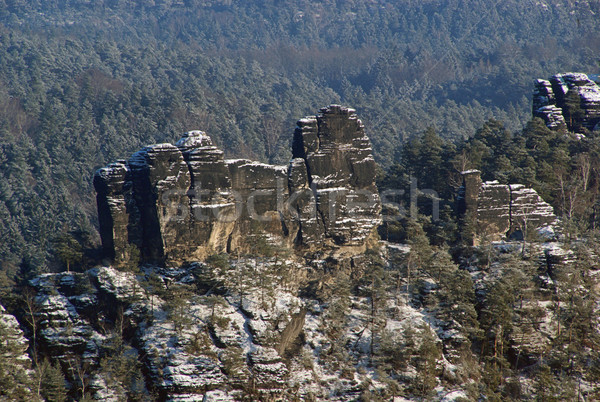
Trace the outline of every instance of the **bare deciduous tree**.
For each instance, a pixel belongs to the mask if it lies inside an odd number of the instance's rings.
[[[280,119],[273,115],[264,114],[261,119],[262,130],[262,134],[265,146],[265,152],[269,162],[273,164],[273,159],[276,154],[278,141],[281,136],[283,129],[283,123]]]

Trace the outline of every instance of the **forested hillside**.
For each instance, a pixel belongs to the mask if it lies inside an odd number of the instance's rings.
[[[288,160],[293,122],[322,105],[338,102],[357,108],[373,141],[376,159],[385,170],[401,156],[403,143],[432,126],[443,139],[454,140],[471,136],[490,117],[503,121],[509,131],[519,130],[530,117],[531,79],[566,70],[597,72],[600,47],[598,2],[545,1],[383,1],[136,1],[72,1],[66,2],[0,1],[0,247],[3,272],[53,269],[46,264],[56,262],[56,237],[69,231],[86,249],[97,244],[95,202],[90,182],[94,171],[109,161],[123,157],[145,144],[176,140],[184,130],[203,129],[231,156],[246,156],[282,164]]]
[[[413,400],[598,400],[600,396],[600,329],[598,245],[600,218],[600,137],[595,124],[584,127],[581,120],[592,104],[595,120],[600,114],[600,89],[588,79],[588,103],[581,103],[579,89],[570,88],[562,101],[564,123],[549,129],[540,118],[531,119],[533,80],[568,71],[585,72],[598,81],[600,49],[600,3],[596,1],[544,0],[373,0],[369,1],[211,0],[0,0],[0,340],[0,400],[333,400],[388,401],[397,397]],[[280,221],[267,229],[249,218],[210,233],[212,222],[180,221],[175,225],[151,226],[174,218],[181,209],[156,194],[174,189],[191,207],[230,208],[224,189],[246,192],[272,190],[276,178],[288,181],[288,187],[322,194],[341,190],[374,193],[376,177],[380,193],[359,222],[350,206],[336,222],[320,209],[318,217],[307,214],[296,222],[274,210]],[[505,199],[481,202],[508,210],[509,232],[494,230],[477,207],[457,215],[458,195],[466,170],[487,182],[474,189],[504,189]],[[145,148],[133,161],[112,163],[97,176],[96,185],[105,213],[103,240],[116,257],[101,253],[95,193],[91,182],[95,171],[152,143],[174,143],[188,130],[205,130],[186,135],[182,143]],[[224,177],[214,205],[189,196],[201,172]],[[316,153],[310,137],[334,132],[323,121],[334,121],[338,138]],[[529,220],[540,204],[554,221],[541,231]],[[148,258],[157,244],[179,259]],[[287,166],[293,151],[295,163],[289,169],[257,162],[222,159],[233,157]],[[144,188],[152,164],[155,186]],[[222,248],[205,247],[217,236]],[[557,109],[538,93],[538,103]],[[380,168],[374,172],[370,143]],[[344,172],[339,161],[351,161]],[[211,163],[194,165],[205,156]],[[299,200],[294,211],[305,213]],[[379,223],[394,213],[398,219]]]

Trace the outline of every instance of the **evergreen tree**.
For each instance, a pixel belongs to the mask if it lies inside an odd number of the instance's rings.
[[[565,95],[563,113],[568,127],[570,131],[575,132],[581,132],[583,128],[582,123],[585,114],[583,109],[581,107],[581,98],[578,90],[576,87],[568,90],[567,94]]]
[[[422,326],[420,329],[420,345],[417,350],[417,353],[411,358],[417,371],[417,375],[413,383],[411,388],[415,394],[421,397],[426,398],[430,397],[433,390],[437,385],[439,372],[438,365],[438,361],[441,357],[441,349],[428,326]]]
[[[36,376],[39,377],[41,384],[40,394],[45,400],[52,401],[62,402],[67,400],[67,396],[66,381],[59,364],[51,364],[47,359],[43,359],[36,368]]]
[[[28,359],[24,359],[26,351],[22,341],[22,334],[15,319],[11,325],[11,318],[6,314],[4,308],[0,306],[0,349],[0,399],[13,400],[39,400],[38,396],[33,394],[34,382]]]
[[[164,295],[169,319],[173,324],[175,330],[178,335],[181,335],[184,329],[192,323],[189,313],[188,308],[189,299],[194,295],[189,285],[177,284],[171,284],[168,288]]]
[[[80,243],[69,233],[63,233],[55,239],[54,244],[54,249],[57,256],[66,266],[67,272],[70,272],[70,268],[72,264],[77,264],[82,260],[83,256],[82,248]]]

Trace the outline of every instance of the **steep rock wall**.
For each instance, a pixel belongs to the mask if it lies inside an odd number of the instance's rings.
[[[521,184],[504,185],[496,181],[481,182],[479,170],[471,170],[462,173],[463,177],[463,185],[459,192],[459,212],[470,224],[469,231],[475,245],[484,237],[490,240],[498,240],[518,232],[523,233],[549,226],[556,226],[557,220],[552,207],[539,196],[536,191]]]
[[[189,131],[176,145],[160,144],[147,147],[136,153],[127,161],[121,160],[98,170],[94,177],[103,250],[108,257],[120,261],[129,259],[135,248],[139,249],[142,261],[171,264],[202,259],[213,253],[254,251],[259,237],[276,246],[300,252],[316,250],[353,253],[364,248],[370,235],[380,222],[380,202],[375,183],[375,164],[369,139],[364,132],[364,127],[353,109],[332,105],[320,110],[319,114],[301,119],[294,134],[293,158],[288,166],[276,166],[243,159],[225,160],[222,153],[202,131]]]
[[[305,227],[303,231],[304,241],[309,244],[320,241],[324,236],[339,245],[361,245],[373,227],[374,217],[377,221],[380,211],[380,202],[375,182],[375,165],[369,140],[364,132],[364,127],[356,115],[354,110],[337,106],[322,109],[318,116],[300,120],[294,135],[293,157],[304,159],[308,182],[314,193],[319,220],[309,228]],[[299,167],[302,176],[305,167]]]

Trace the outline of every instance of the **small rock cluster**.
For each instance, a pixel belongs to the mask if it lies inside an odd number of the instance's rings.
[[[537,79],[534,84],[532,116],[542,118],[550,129],[568,128],[572,132],[576,124],[575,119],[579,119],[582,127],[591,131],[600,131],[600,86],[583,73],[567,73],[553,75],[549,80]],[[572,100],[566,98],[573,93],[576,95]],[[577,116],[575,111],[578,107],[581,115]]]

